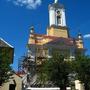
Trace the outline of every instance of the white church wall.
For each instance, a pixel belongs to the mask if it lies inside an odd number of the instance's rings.
[[[66,26],[66,22],[65,13],[65,9],[63,9],[61,10],[62,16],[62,26]]]
[[[50,26],[53,25],[55,25],[55,10],[54,9],[50,9],[49,12],[49,18]]]
[[[80,81],[79,80],[75,80],[75,89],[78,90],[84,90],[84,85],[80,83]]]

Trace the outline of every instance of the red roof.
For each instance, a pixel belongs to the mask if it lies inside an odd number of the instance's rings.
[[[20,71],[16,72],[16,75],[21,76],[19,75],[24,75],[26,73],[23,71]]]
[[[34,34],[36,37],[36,41],[35,42],[37,43],[41,41],[42,43],[42,39],[46,39],[44,38],[48,39],[52,39],[53,40],[47,43],[48,44],[52,44],[57,43],[58,45],[58,41],[59,42],[63,43],[62,42],[67,45],[72,46],[74,46],[74,39],[73,38],[69,38],[59,37],[46,35],[38,34]],[[37,37],[43,37],[41,39]]]
[[[64,38],[61,37],[57,38],[47,43],[47,44],[51,45],[49,44],[57,44],[58,45],[60,43],[67,46],[74,46],[74,42],[72,38]]]

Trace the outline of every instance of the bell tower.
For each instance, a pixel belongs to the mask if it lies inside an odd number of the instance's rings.
[[[56,0],[53,2],[55,3],[50,4],[49,7],[49,26],[47,30],[47,35],[56,36],[61,37],[65,37],[66,39],[69,35],[68,36],[68,32],[67,28],[66,23],[65,10],[63,5],[58,2],[60,1]]]
[[[49,5],[49,24],[50,26],[54,25],[59,26],[66,26],[66,21],[65,14],[65,10],[63,5],[58,3],[58,0],[55,0],[54,3]]]

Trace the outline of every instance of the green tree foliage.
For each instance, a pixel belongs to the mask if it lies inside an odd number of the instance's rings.
[[[70,81],[78,80],[82,81],[80,82],[84,84],[85,90],[90,90],[90,57],[88,56],[80,56],[76,57],[76,60],[69,61],[65,61],[63,56],[58,53],[59,52],[55,52],[52,54],[52,58],[49,59],[44,62],[43,63],[41,68],[40,66],[39,80],[43,81],[43,82],[46,83],[48,81],[51,81],[53,85],[61,88],[61,90],[66,90],[66,88],[67,86],[72,84],[73,83],[69,81],[72,80]],[[46,81],[46,82],[45,82],[44,81]]]
[[[45,61],[42,68],[43,68],[43,73],[42,71],[43,74],[41,75],[44,75],[44,79],[48,81],[51,81],[52,82],[54,86],[60,87],[60,90],[66,90],[66,86],[67,87],[69,83],[68,76],[71,71],[70,67],[69,63],[70,65],[69,61],[67,62],[68,61],[64,61],[64,57],[57,52],[55,52],[54,54],[53,52],[52,58],[48,60]]]
[[[80,80],[82,84],[83,83],[84,83],[85,89],[86,90],[90,90],[90,57],[86,56],[80,56],[78,57],[77,57],[75,61],[73,63],[76,74],[76,78]]]
[[[10,72],[11,71],[10,62],[8,54],[7,54],[4,52],[1,53],[0,51],[0,86],[9,79],[10,75],[11,75]]]

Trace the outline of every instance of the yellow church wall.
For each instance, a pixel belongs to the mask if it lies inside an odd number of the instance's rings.
[[[62,29],[58,28],[60,29],[56,28],[49,28],[51,29],[47,29],[47,35],[53,36],[60,37],[68,38],[68,31],[66,29]]]
[[[83,45],[83,44],[82,40],[77,40],[76,43],[77,48],[84,48]]]
[[[35,44],[35,40],[31,38],[29,38],[28,44]]]
[[[54,29],[52,27],[51,29],[47,29],[47,35],[49,35],[53,36],[54,32]]]
[[[43,44],[45,44],[51,41],[53,39],[50,39],[46,38],[48,39],[43,39]]]
[[[41,40],[41,42],[38,42],[37,45],[43,45],[51,41],[51,39],[45,39]]]
[[[55,30],[54,33],[55,36],[61,37],[68,38],[67,31],[66,30],[62,30],[58,31],[60,30]]]
[[[42,45],[47,43],[51,41],[53,39],[45,38],[42,36],[37,36],[36,39],[37,37],[36,42],[34,37],[32,38],[31,36],[29,39],[28,44],[33,44]]]
[[[30,34],[29,41],[28,39],[28,44],[35,44],[35,39],[34,35]]]

